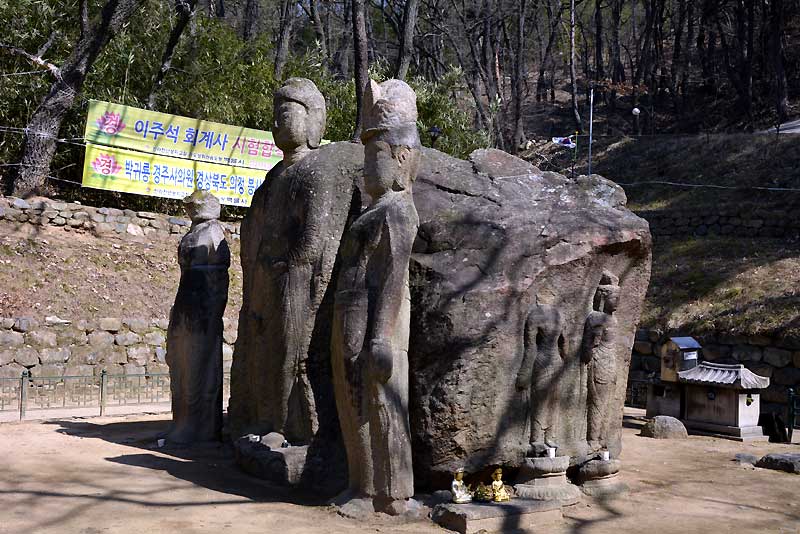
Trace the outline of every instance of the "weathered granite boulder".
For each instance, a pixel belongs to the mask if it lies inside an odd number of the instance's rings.
[[[421,222],[411,261],[412,321],[409,357],[411,372],[411,421],[416,485],[444,486],[455,469],[462,466],[473,472],[489,464],[520,466],[530,444],[529,391],[517,389],[514,383],[525,353],[524,325],[530,309],[538,302],[558,309],[562,326],[562,359],[548,390],[558,411],[551,439],[558,445],[558,454],[571,456],[573,464],[585,461],[592,452],[587,442],[587,366],[579,360],[585,322],[590,312],[604,270],[619,278],[618,332],[614,340],[616,379],[607,409],[607,439],[598,445],[619,455],[623,404],[631,348],[650,274],[650,236],[648,224],[627,209],[624,190],[599,176],[582,176],[572,181],[559,174],[541,171],[500,151],[484,150],[473,152],[470,161],[458,160],[427,148],[413,193]]]
[[[658,439],[683,439],[688,438],[687,430],[681,421],[671,416],[656,416],[645,424],[642,428],[640,436]]]
[[[616,356],[605,440],[596,444],[618,457],[621,446],[622,409],[631,349],[649,278],[651,240],[647,222],[627,210],[623,189],[597,175],[570,180],[556,173],[542,172],[523,161],[496,150],[477,150],[468,161],[455,159],[433,149],[424,149],[413,199],[421,220],[410,263],[411,317],[409,355],[410,415],[415,483],[417,487],[446,487],[457,467],[475,473],[488,465],[521,466],[530,446],[530,388],[518,389],[515,382],[525,354],[525,321],[537,303],[558,309],[563,342],[559,348],[562,360],[551,381],[549,404],[559,408],[549,436],[559,455],[570,456],[572,465],[583,464],[597,453],[587,443],[588,365],[581,362],[581,341],[604,271],[618,277],[619,301],[615,314],[619,326],[612,342]],[[332,294],[336,289],[330,283],[317,313],[308,350],[307,370],[314,394],[319,430],[308,451],[309,461],[326,457],[326,479],[343,468],[334,466],[344,455],[325,451],[335,442],[339,449],[338,422],[330,384],[330,329]],[[363,148],[356,144],[338,143],[317,149],[300,164],[314,166],[317,174],[350,175],[364,195],[362,174]],[[240,410],[258,410],[259,384],[251,374],[249,393],[230,400]],[[255,348],[244,350],[242,320],[234,360],[258,358]],[[350,210],[361,208],[355,196]]]
[[[773,453],[763,456],[755,465],[756,467],[783,471],[790,473],[800,474],[800,453]]]

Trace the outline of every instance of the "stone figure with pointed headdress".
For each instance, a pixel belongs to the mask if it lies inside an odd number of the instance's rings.
[[[336,287],[331,352],[335,397],[349,468],[349,489],[337,500],[340,504],[355,500],[365,501],[379,511],[395,514],[404,512],[413,493],[413,479],[408,404],[408,347],[410,314],[409,261],[419,222],[411,191],[421,157],[421,147],[416,125],[417,113],[415,92],[401,80],[389,80],[380,84],[371,81],[365,93],[364,130],[363,135],[365,189],[372,199],[371,203],[346,232],[341,249],[341,268]]]

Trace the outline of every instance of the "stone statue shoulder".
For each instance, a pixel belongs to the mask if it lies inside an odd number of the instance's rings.
[[[193,268],[203,266],[218,266],[227,268],[230,264],[230,250],[226,240],[223,228],[218,220],[208,220],[193,226],[187,234],[183,237],[179,246],[179,263],[184,268]]]
[[[540,329],[548,333],[557,334],[561,332],[563,325],[560,311],[554,306],[542,304],[534,304],[530,310],[526,322],[527,327]]]

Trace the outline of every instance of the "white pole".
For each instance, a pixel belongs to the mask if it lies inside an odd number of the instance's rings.
[[[592,175],[592,152],[593,130],[593,103],[594,89],[593,86],[590,90],[590,99],[589,136],[588,159],[588,175]]]

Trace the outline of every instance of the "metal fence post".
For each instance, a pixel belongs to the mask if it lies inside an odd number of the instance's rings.
[[[104,416],[106,409],[106,399],[107,377],[107,370],[103,369],[100,376],[100,416]]]
[[[26,412],[27,396],[27,392],[29,381],[29,372],[26,368],[22,373],[20,381],[19,408],[19,419],[24,420]]]
[[[788,427],[787,431],[788,439],[789,443],[791,443],[794,429],[796,423],[797,409],[797,400],[795,390],[792,388],[788,388],[787,395],[788,393]]]

